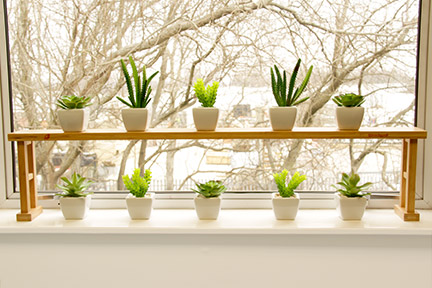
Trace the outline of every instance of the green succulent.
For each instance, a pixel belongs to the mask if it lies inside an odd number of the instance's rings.
[[[146,71],[146,66],[143,67],[142,84],[141,82],[141,78],[138,73],[133,57],[129,56],[129,60],[132,67],[132,73],[134,80],[135,92],[134,90],[129,72],[123,59],[121,59],[121,64],[122,70],[126,81],[129,97],[128,95],[129,102],[118,96],[117,95],[117,99],[123,103],[131,108],[145,108],[151,100],[150,95],[152,91],[150,84],[151,80],[157,75],[159,71],[157,71],[147,78]]]
[[[347,197],[362,197],[366,195],[370,195],[372,193],[368,193],[364,192],[369,186],[373,184],[374,183],[368,182],[360,186],[356,185],[358,184],[360,180],[360,176],[358,174],[352,173],[349,175],[345,173],[342,173],[342,181],[337,183],[339,185],[343,187],[341,189],[337,189],[338,187],[334,186],[337,190],[338,192]]]
[[[122,177],[125,187],[129,190],[131,194],[138,198],[146,197],[145,196],[148,190],[151,180],[151,171],[147,169],[146,169],[144,173],[144,177],[141,177],[140,174],[141,170],[138,168],[136,168],[130,179],[128,175],[123,175]]]
[[[88,188],[92,183],[91,181],[86,180],[86,178],[76,173],[74,173],[69,180],[67,177],[61,177],[61,180],[66,184],[62,185],[57,185],[57,188],[61,189],[63,193],[56,194],[57,196],[66,197],[85,197],[90,194],[93,194],[91,193],[84,193],[84,190]]]
[[[287,82],[286,71],[284,70],[282,75],[276,65],[274,65],[274,72],[271,67],[271,73],[272,91],[275,99],[279,107],[284,107],[295,106],[309,99],[309,97],[305,97],[301,99],[298,99],[303,92],[307,85],[311,75],[314,66],[310,66],[303,81],[299,87],[294,90],[295,83],[296,79],[301,63],[301,59],[298,59],[297,63],[290,78],[289,87]]]
[[[289,185],[286,185],[287,175],[288,177],[288,172],[285,168],[281,173],[277,173],[273,174],[274,179],[278,189],[278,191],[281,197],[286,198],[291,197],[294,195],[294,191],[305,179],[306,181],[306,175],[301,175],[298,171],[294,173],[294,174],[288,184]]]
[[[57,106],[65,110],[78,109],[82,109],[92,104],[88,102],[92,99],[89,97],[82,96],[68,95],[64,95],[66,96],[61,96],[57,101]]]
[[[192,189],[195,192],[201,195],[206,198],[211,198],[220,196],[221,194],[225,192],[226,188],[220,181],[209,180],[211,181],[205,182],[207,183],[196,184],[197,188],[196,190]]]
[[[333,97],[332,99],[338,106],[343,107],[360,107],[365,101],[365,97],[360,95],[357,95],[352,93],[348,93],[346,94],[342,94],[338,96]]]
[[[215,101],[216,101],[217,91],[219,86],[219,82],[213,81],[212,86],[208,85],[206,88],[203,79],[199,78],[194,85],[194,90],[195,94],[202,106],[203,107],[214,107]]]

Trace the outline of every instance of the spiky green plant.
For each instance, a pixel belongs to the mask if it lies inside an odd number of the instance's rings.
[[[339,185],[343,187],[339,189],[336,188],[339,188],[333,185],[337,190],[338,192],[347,197],[362,197],[366,195],[370,195],[370,193],[363,192],[370,186],[374,183],[368,182],[360,186],[356,185],[358,184],[360,180],[360,176],[356,173],[352,173],[349,175],[345,173],[342,173],[342,181],[337,183]]]
[[[92,104],[88,102],[92,99],[89,97],[82,96],[68,95],[64,95],[66,96],[61,96],[57,101],[57,106],[65,110],[78,109],[82,109],[91,105]]]
[[[126,81],[129,97],[128,95],[129,102],[118,96],[117,95],[117,99],[123,103],[131,108],[144,108],[148,105],[151,100],[150,95],[152,91],[150,84],[151,80],[157,75],[159,71],[157,71],[147,78],[146,71],[146,66],[143,67],[142,82],[135,64],[133,58],[129,55],[129,60],[132,67],[132,74],[134,79],[134,83],[135,91],[134,90],[129,72],[123,59],[121,59],[121,64],[122,70]]]
[[[202,107],[214,107],[215,101],[216,101],[217,91],[219,86],[219,82],[214,81],[211,86],[209,85],[208,84],[206,88],[203,79],[199,78],[194,85],[194,91],[196,96],[201,104]]]
[[[192,189],[195,192],[201,195],[206,198],[211,198],[220,196],[221,194],[225,192],[226,188],[220,181],[209,180],[208,182],[199,184],[199,183],[196,184],[197,188],[196,190]]]
[[[308,83],[314,66],[310,66],[303,81],[299,87],[294,90],[295,83],[300,66],[301,62],[301,59],[298,59],[297,63],[290,78],[289,87],[287,82],[286,71],[284,70],[282,75],[276,65],[274,65],[274,72],[271,67],[271,73],[272,91],[275,99],[279,107],[284,107],[295,106],[309,99],[309,97],[305,97],[299,100],[300,95],[302,94]]]
[[[90,194],[93,194],[91,193],[84,193],[84,190],[88,188],[88,186],[90,186],[92,182],[87,180],[79,174],[75,172],[71,177],[69,180],[67,177],[61,177],[61,180],[66,184],[62,185],[57,185],[57,188],[61,189],[62,193],[55,194],[58,196],[65,197],[85,197]]]
[[[294,195],[294,191],[305,179],[306,181],[306,175],[301,175],[298,171],[294,173],[294,174],[288,184],[286,184],[287,176],[288,176],[288,172],[285,168],[281,173],[277,173],[273,174],[274,179],[278,189],[279,195],[284,198],[291,197]]]
[[[140,174],[141,171],[140,168],[136,168],[133,173],[131,178],[130,179],[128,175],[123,175],[122,178],[126,188],[130,191],[131,194],[138,198],[146,197],[145,196],[148,190],[151,180],[151,171],[147,169],[146,169],[144,173],[144,177],[141,177]]]
[[[346,94],[342,94],[338,96],[333,97],[332,99],[338,106],[343,107],[360,107],[365,101],[365,97],[360,95],[357,95],[353,93],[348,93]]]

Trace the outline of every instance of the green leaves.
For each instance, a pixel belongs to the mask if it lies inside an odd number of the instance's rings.
[[[203,107],[213,107],[215,103],[217,94],[217,91],[219,86],[219,82],[213,81],[212,86],[208,85],[206,88],[203,79],[199,78],[194,85],[194,90],[195,94],[202,106]]]
[[[151,171],[147,169],[146,169],[144,173],[144,177],[141,177],[140,174],[141,170],[138,168],[136,168],[131,178],[131,180],[128,175],[123,175],[122,178],[126,188],[130,191],[131,194],[138,198],[146,197],[145,196],[148,190],[151,180]]]
[[[358,95],[351,93],[346,93],[348,94],[344,94],[337,96],[333,97],[332,99],[338,106],[345,107],[360,107],[365,101],[365,97],[360,95]]]
[[[90,194],[93,194],[91,193],[84,193],[84,190],[88,188],[92,182],[90,181],[85,182],[86,178],[76,173],[74,173],[71,178],[72,179],[69,179],[65,177],[61,177],[61,180],[66,184],[62,185],[57,185],[57,188],[61,189],[64,193],[56,194],[57,196],[66,197],[85,197]]]
[[[278,189],[278,191],[281,197],[291,197],[294,195],[294,191],[305,179],[306,181],[306,175],[301,175],[297,170],[294,174],[288,184],[289,185],[286,185],[287,175],[288,177],[288,172],[285,168],[281,173],[277,173],[273,174],[274,179]]]
[[[288,88],[288,94],[287,91],[287,82],[286,71],[284,70],[282,75],[277,67],[278,66],[274,65],[274,70],[270,67],[271,73],[272,91],[276,101],[279,107],[295,106],[304,102],[310,98],[306,97],[299,99],[300,95],[302,94],[308,83],[313,69],[313,65],[309,68],[304,79],[299,87],[294,91],[295,82],[300,68],[301,60],[299,58],[295,67],[291,76]]]
[[[337,187],[333,185],[337,190],[338,192],[347,197],[362,197],[366,195],[370,195],[370,193],[365,193],[364,190],[366,190],[369,186],[373,184],[374,183],[368,182],[359,186],[356,185],[360,182],[360,177],[358,174],[352,173],[349,175],[345,173],[342,173],[342,181],[337,183],[337,185],[339,185],[343,187],[339,189],[337,189]]]
[[[67,95],[65,96],[61,96],[57,101],[57,106],[61,108],[62,109],[68,110],[75,109],[82,109],[91,105],[92,104],[88,102],[92,99],[89,97],[71,95]]]
[[[217,197],[224,193],[226,189],[226,187],[219,181],[210,180],[208,182],[200,184],[196,184],[197,188],[197,190],[191,189],[195,192],[202,195],[203,197],[208,198]]]

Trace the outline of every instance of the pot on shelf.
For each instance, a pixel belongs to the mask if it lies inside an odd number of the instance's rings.
[[[57,113],[60,125],[64,132],[81,132],[86,130],[88,126],[89,118],[89,111],[86,109],[72,109],[66,110],[62,109],[57,111]]]
[[[294,220],[297,214],[299,207],[299,195],[295,192],[293,197],[282,197],[277,193],[273,193],[272,196],[272,203],[273,211],[277,220]]]
[[[149,115],[148,110],[147,108],[127,108],[122,110],[122,116],[124,125],[126,130],[131,132],[136,131],[145,131],[147,127]]]
[[[364,107],[336,107],[336,117],[338,128],[342,130],[358,130],[360,127],[363,119],[364,113]]]
[[[155,193],[146,193],[145,197],[136,197],[129,193],[126,198],[126,202],[128,211],[131,219],[136,220],[145,220],[149,219],[152,211],[153,203],[155,197]]]
[[[364,196],[362,197],[348,197],[343,195],[339,193],[335,193],[336,209],[343,220],[361,220],[364,214],[366,207],[368,203],[368,199]]]
[[[59,199],[61,210],[65,219],[68,220],[77,220],[85,218],[90,208],[91,199],[91,195],[88,195],[84,197],[62,197]]]
[[[292,107],[271,107],[269,110],[271,126],[274,131],[292,130],[294,126],[296,119],[297,111],[297,107],[290,106]]]
[[[198,194],[195,198],[194,201],[195,208],[197,215],[200,220],[216,220],[218,217],[221,205],[221,197],[216,197],[206,198]]]
[[[197,108],[193,108],[193,118],[196,129],[196,130],[201,131],[214,131],[216,128],[218,120],[219,114],[219,109],[214,107],[195,107]]]

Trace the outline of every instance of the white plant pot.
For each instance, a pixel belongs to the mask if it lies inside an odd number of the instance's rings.
[[[280,196],[279,193],[273,193],[272,196],[272,203],[273,211],[277,220],[294,220],[297,214],[299,206],[299,195],[295,192],[293,197],[285,198]]]
[[[200,220],[216,220],[218,217],[221,205],[221,199],[220,195],[219,197],[206,198],[198,194],[195,198],[194,200],[195,208],[197,215]]]
[[[155,197],[155,193],[146,193],[145,197],[138,198],[132,195],[133,194],[128,194],[126,198],[126,202],[129,214],[132,220],[144,220],[149,219],[152,211],[153,201]]]
[[[149,115],[148,110],[147,108],[127,108],[122,110],[122,116],[124,125],[127,131],[145,131],[147,127],[148,119]]]
[[[201,131],[214,131],[216,128],[218,120],[219,114],[219,110],[218,108],[210,107],[196,107],[198,108],[193,108],[193,117],[196,130]]]
[[[365,197],[347,197],[339,193],[335,193],[336,209],[343,220],[360,220],[363,216],[366,207],[368,203],[368,199]]]
[[[76,109],[66,110],[62,109],[57,111],[57,113],[60,125],[64,132],[81,132],[86,130],[88,126],[89,116],[89,111],[86,109]]]
[[[296,119],[297,111],[297,107],[271,107],[269,110],[271,124],[273,131],[287,130],[291,130],[294,126]]]
[[[87,195],[86,197],[62,197],[59,199],[61,210],[65,219],[68,220],[81,219],[85,218],[90,208],[91,199],[91,195]]]
[[[342,130],[358,130],[360,127],[363,119],[364,113],[364,107],[337,107],[336,110],[336,116],[338,128]]]

